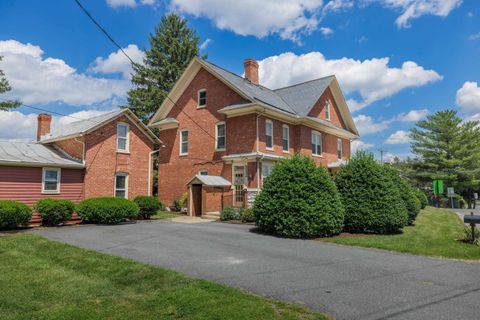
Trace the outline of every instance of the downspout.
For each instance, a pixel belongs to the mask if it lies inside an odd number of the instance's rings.
[[[259,117],[265,113],[265,108],[263,108],[263,112],[256,115],[256,152],[258,155],[259,151]],[[256,161],[257,171],[257,189],[260,189],[260,177],[259,160],[258,157]]]
[[[149,163],[148,180],[148,186],[147,190],[148,190],[147,194],[150,196],[152,195],[151,193],[151,189],[153,182],[151,179],[152,175],[152,158],[154,154],[160,151],[160,148],[149,153]]]

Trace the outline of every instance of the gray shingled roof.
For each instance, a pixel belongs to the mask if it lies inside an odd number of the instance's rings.
[[[222,187],[226,187],[231,186],[231,183],[227,180],[221,176],[217,176],[203,175],[198,174],[191,179],[188,184],[189,185],[193,183],[200,183],[206,186]]]
[[[101,124],[106,122],[124,112],[124,109],[120,109],[118,110],[112,111],[99,116],[90,118],[86,120],[82,120],[71,123],[69,125],[63,126],[52,132],[49,136],[45,137],[45,140],[51,140],[83,133]]]
[[[219,75],[233,85],[244,94],[257,102],[261,102],[289,113],[301,116],[306,116],[334,78],[334,76],[329,76],[314,80],[283,88],[272,90],[263,86],[254,84],[246,79],[205,60],[200,60],[204,63]]]
[[[33,143],[9,141],[0,141],[0,163],[4,164],[19,165],[57,166],[62,167],[74,167],[83,168],[84,166],[81,161],[69,157],[51,146],[38,143]]]

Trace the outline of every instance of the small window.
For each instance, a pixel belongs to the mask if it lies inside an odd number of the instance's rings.
[[[187,155],[188,153],[188,132],[187,130],[183,130],[181,131],[180,132],[180,155]]]
[[[289,126],[287,125],[283,125],[282,130],[282,147],[284,152],[289,152]]]
[[[321,156],[322,154],[322,138],[321,133],[314,131],[312,133],[312,154],[315,155]]]
[[[198,91],[198,107],[205,107],[207,103],[207,91],[204,89],[202,89]]]
[[[273,125],[272,121],[268,120],[266,120],[265,134],[266,148],[272,150],[273,150]]]
[[[223,122],[216,124],[216,150],[219,151],[225,150],[226,144],[226,127],[224,122]]]
[[[337,141],[337,153],[338,159],[340,159],[341,161],[343,154],[343,144],[342,139],[338,138]]]
[[[207,169],[203,169],[199,171],[199,174],[202,175],[208,175],[208,170]]]
[[[326,120],[330,120],[331,118],[331,106],[330,101],[327,101],[326,104],[325,108],[326,114]]]
[[[115,177],[115,197],[122,198],[128,198],[128,174],[124,173],[117,173]]]
[[[59,168],[43,168],[42,173],[42,193],[60,193],[60,181],[61,169]]]
[[[271,174],[273,168],[273,164],[271,163],[266,162],[262,162],[262,181]]]
[[[126,152],[128,152],[129,148],[129,128],[128,124],[122,123],[118,123],[117,126],[117,151]]]

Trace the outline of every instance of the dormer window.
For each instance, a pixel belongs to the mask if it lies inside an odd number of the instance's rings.
[[[325,107],[326,116],[326,120],[330,120],[331,118],[331,105],[329,101],[327,101]]]
[[[205,107],[207,103],[207,91],[204,89],[202,89],[198,91],[198,104],[197,106],[198,108]]]
[[[129,150],[129,125],[125,123],[118,123],[117,126],[117,152],[128,152]]]

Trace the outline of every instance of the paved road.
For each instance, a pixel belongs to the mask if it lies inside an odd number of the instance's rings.
[[[480,263],[475,263],[418,257],[373,250],[346,247],[310,241],[275,238],[250,232],[248,226],[216,223],[184,224],[165,221],[157,221],[117,226],[86,226],[40,229],[32,232],[60,241],[177,270],[194,277],[208,279],[270,297],[300,304],[328,313],[340,319],[480,319],[479,299],[480,295]]]
[[[480,215],[480,208],[478,207],[475,209],[449,209],[452,211],[456,213],[457,213],[462,222],[464,218],[464,215],[470,215],[472,211],[474,214],[475,215]],[[480,225],[476,225],[477,228],[480,228]],[[467,226],[469,225],[468,223]]]

